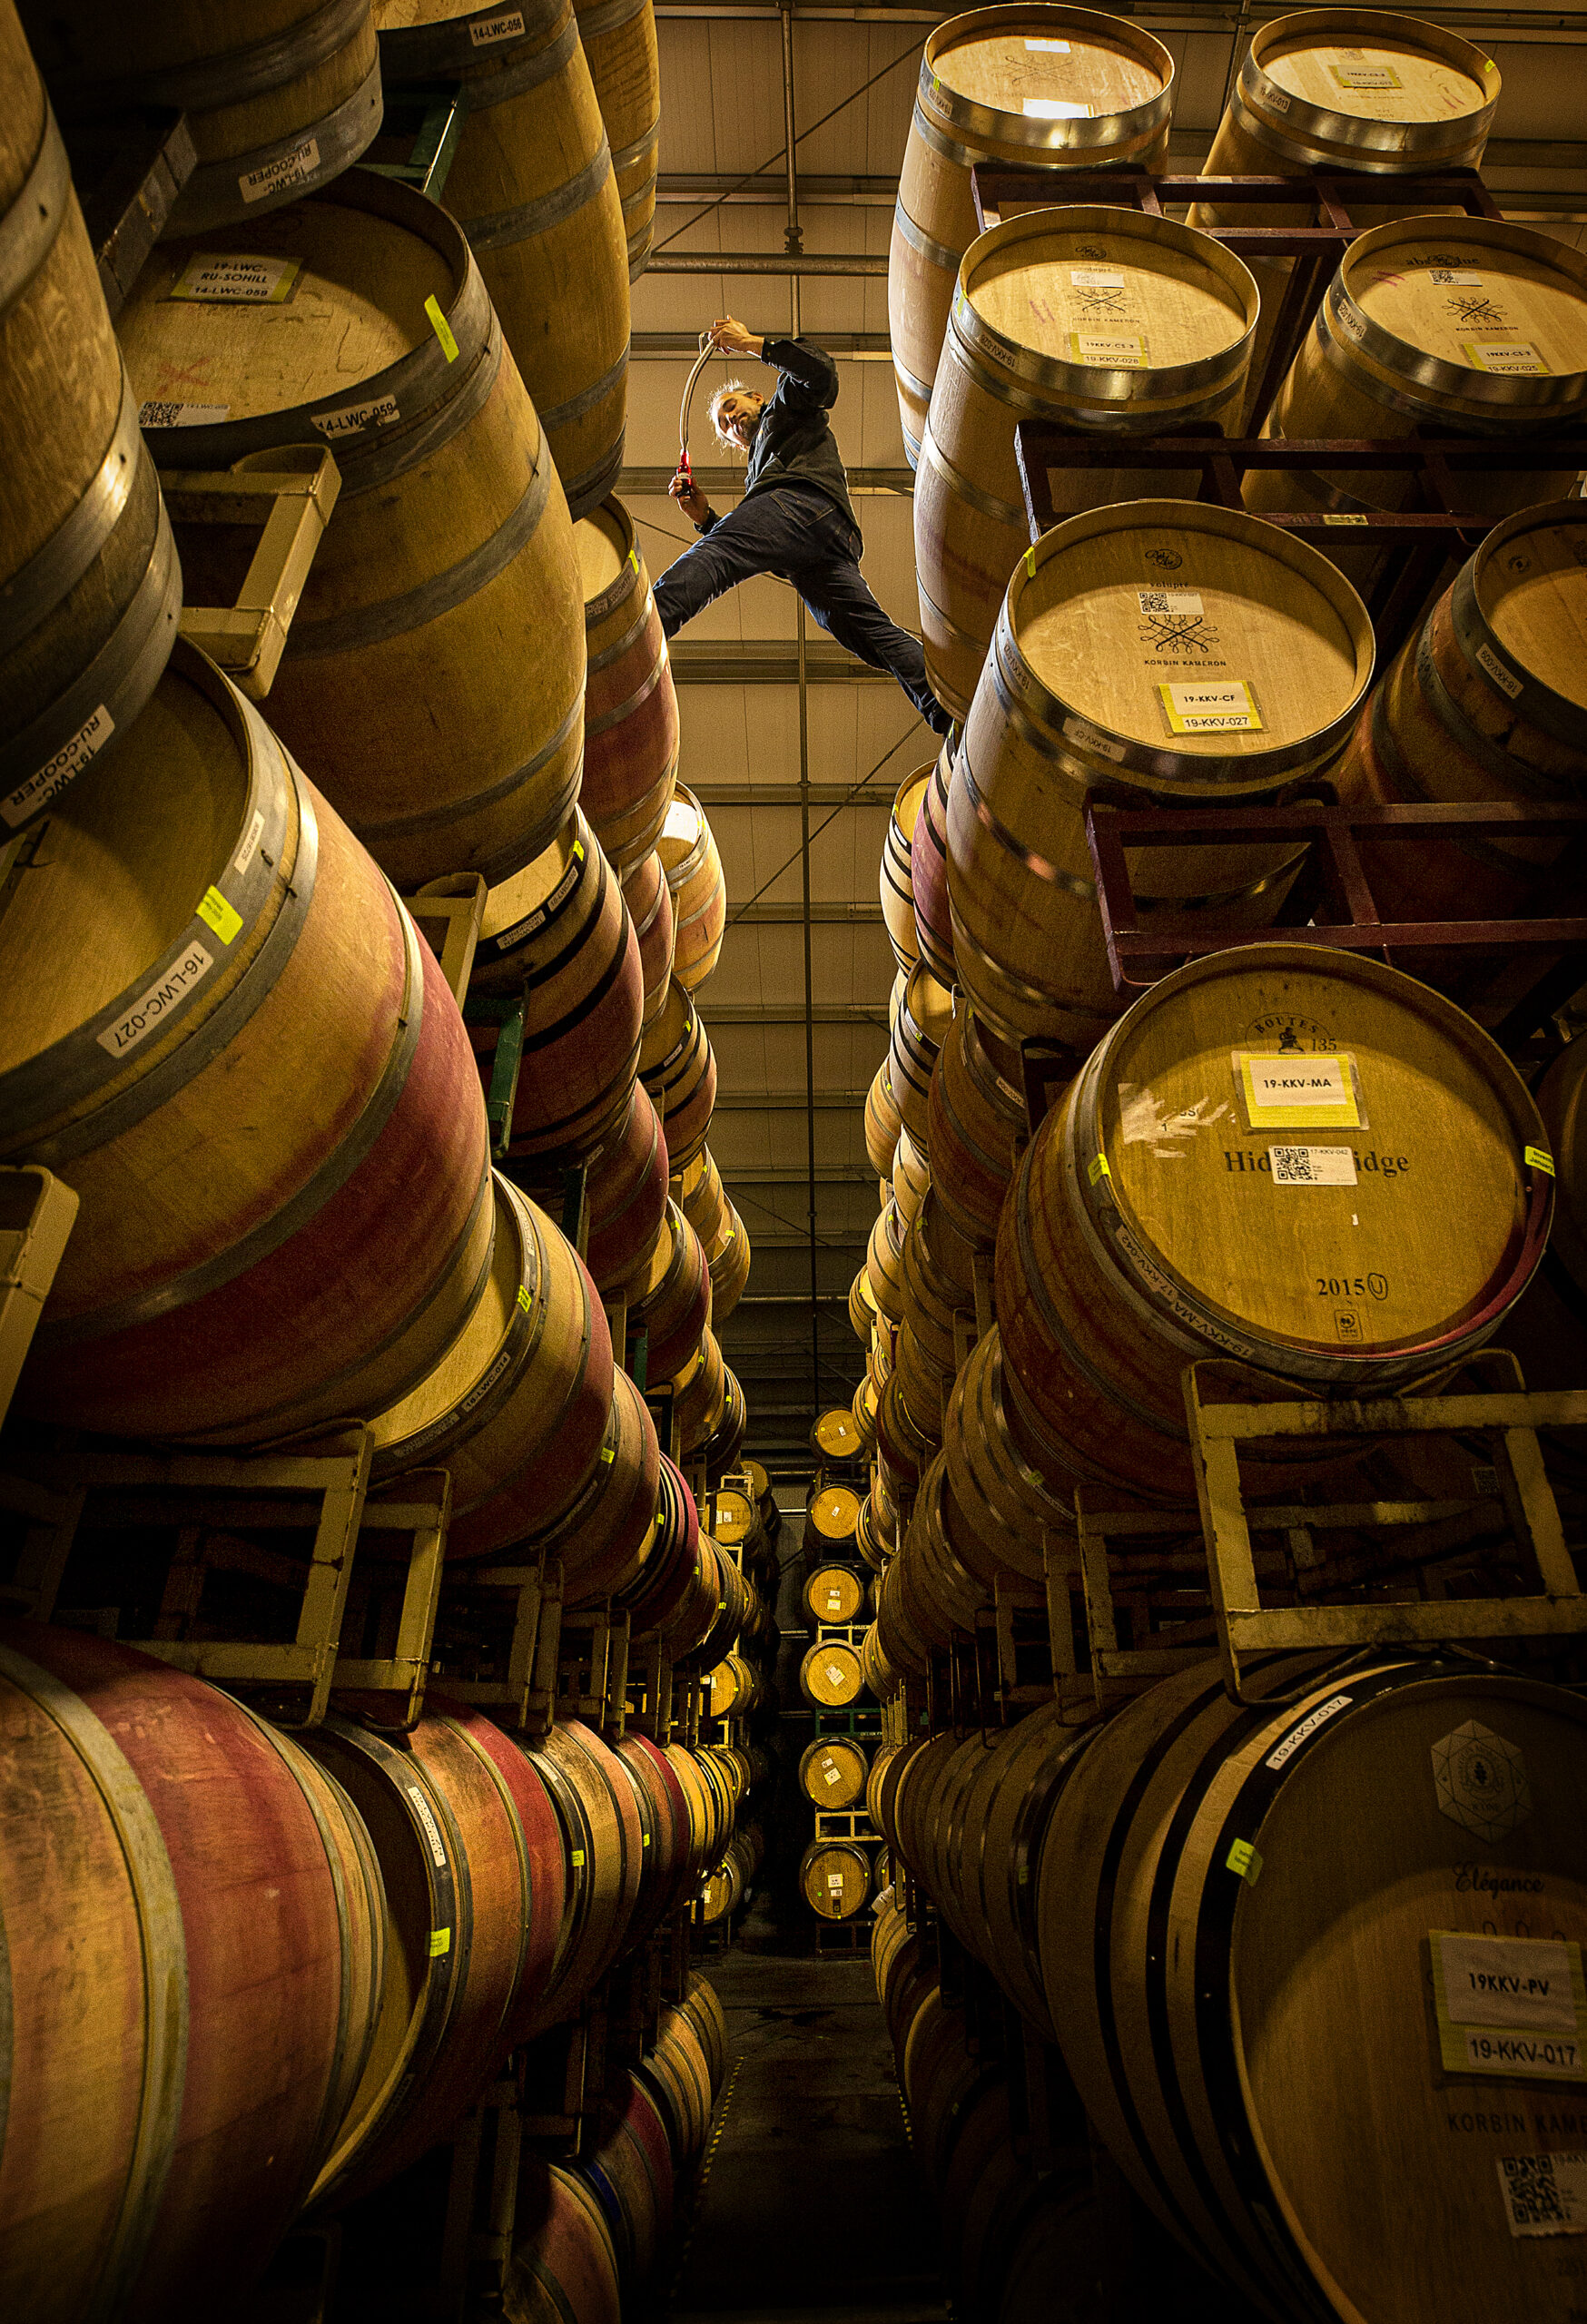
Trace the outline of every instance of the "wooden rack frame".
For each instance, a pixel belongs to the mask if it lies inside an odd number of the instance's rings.
[[[181,634],[208,655],[251,702],[262,701],[273,684],[306,579],[340,496],[340,473],[329,448],[286,443],[245,455],[227,469],[212,471],[161,470],[160,479],[172,523],[261,527],[261,536],[232,607],[183,606]]]
[[[0,1423],[5,1418],[29,1347],[80,1208],[77,1194],[52,1173],[39,1166],[0,1167]]]

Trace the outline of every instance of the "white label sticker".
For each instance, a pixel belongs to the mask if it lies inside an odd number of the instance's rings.
[[[1071,53],[1071,44],[1067,40],[1052,38],[1026,38],[1024,44],[1027,52],[1036,54],[1068,54]]]
[[[445,1866],[448,1861],[447,1855],[436,1820],[429,1803],[418,1787],[409,1784],[407,1788],[419,1819],[428,1837],[433,1864],[439,1868]]]
[[[1143,336],[1136,334],[1070,331],[1069,338],[1072,359],[1078,363],[1112,369],[1147,369],[1146,341]]]
[[[98,1043],[114,1059],[123,1055],[163,1025],[213,964],[213,957],[203,944],[195,940],[163,977],[151,985],[133,1003],[131,1008],[98,1035]]]
[[[1122,272],[1090,267],[1070,270],[1071,284],[1083,289],[1122,289],[1126,279]]]
[[[1532,377],[1551,376],[1550,368],[1533,343],[1524,341],[1503,343],[1474,340],[1462,343],[1462,350],[1471,367],[1491,375],[1508,377]]]
[[[825,1672],[830,1683],[835,1686],[842,1685],[844,1681],[845,1674],[841,1667],[830,1662],[825,1667]]]
[[[261,811],[256,810],[251,818],[248,832],[232,861],[232,870],[239,874],[245,872],[252,859],[264,828],[264,817]]]
[[[377,399],[343,408],[336,412],[313,416],[313,424],[327,438],[335,438],[359,432],[371,426],[390,424],[399,419],[399,413],[396,396],[389,394]]]
[[[1485,643],[1480,643],[1476,650],[1476,658],[1486,674],[1507,697],[1513,700],[1523,692],[1523,684]]]
[[[1342,1057],[1246,1053],[1244,1058],[1253,1104],[1263,1109],[1329,1106],[1343,1108],[1353,1104],[1353,1092],[1347,1080]]]
[[[1444,1996],[1450,2021],[1456,2025],[1513,2028],[1574,2034],[1577,2021],[1570,1946],[1565,1941],[1513,1938],[1440,1932],[1438,1948]]]
[[[828,1873],[827,1877],[827,1886],[829,1892],[842,1893],[843,1886],[843,1880],[841,1873]]]
[[[1091,119],[1091,107],[1088,103],[1045,98],[1026,98],[1021,102],[1024,117],[1052,121]]]
[[[149,429],[212,425],[224,421],[229,416],[229,404],[202,404],[152,399],[141,403],[138,417],[140,428]]]
[[[106,706],[102,703],[74,736],[0,804],[0,813],[14,829],[58,794],[87,766],[114,732],[114,722]]]
[[[1290,95],[1276,87],[1267,92],[1264,101],[1272,111],[1281,113],[1286,113],[1291,104]]]
[[[1478,272],[1459,271],[1434,267],[1428,270],[1430,281],[1438,285],[1480,288],[1484,278]]]
[[[511,11],[496,15],[471,21],[469,26],[470,43],[477,48],[492,46],[501,42],[524,36],[525,20],[521,11]]]
[[[1349,1147],[1328,1147],[1276,1146],[1268,1147],[1272,1177],[1275,1185],[1353,1187],[1358,1183],[1354,1153]]]
[[[313,176],[320,167],[320,149],[318,140],[311,136],[305,139],[286,154],[239,177],[239,189],[244,202],[251,203],[265,199],[284,189],[301,184]]]
[[[838,1783],[842,1780],[842,1771],[835,1767],[828,1766],[823,1771],[823,1780],[830,1787]]]
[[[1171,732],[1178,734],[1262,731],[1263,724],[1249,682],[1236,680],[1219,682],[1167,683],[1158,686]]]
[[[1577,2152],[1494,2158],[1512,2237],[1587,2233],[1587,2153]]]
[[[236,253],[203,253],[192,256],[167,295],[170,300],[213,303],[280,304],[287,298],[301,265],[296,258]]]
[[[1180,590],[1145,590],[1138,592],[1139,610],[1143,616],[1186,616],[1200,619],[1204,615],[1203,599],[1198,592]]]
[[[1338,86],[1353,92],[1388,94],[1403,88],[1400,77],[1390,65],[1383,64],[1375,65],[1365,63],[1359,51],[1354,54],[1347,50],[1337,53],[1346,61],[1333,63],[1329,68]]]
[[[1310,1737],[1350,1703],[1353,1698],[1346,1694],[1334,1696],[1313,1710],[1286,1735],[1264,1763],[1270,1771],[1278,1772]]]

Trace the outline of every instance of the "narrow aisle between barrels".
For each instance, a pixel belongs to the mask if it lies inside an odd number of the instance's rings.
[[[824,2324],[943,2324],[947,2312],[937,2269],[936,2238],[927,2191],[912,2156],[869,1958],[792,1958],[738,1951],[703,1964],[724,2006],[729,2043],[726,2092],[714,2125],[715,2144],[667,2309],[669,2324],[785,2324],[811,2317]]]

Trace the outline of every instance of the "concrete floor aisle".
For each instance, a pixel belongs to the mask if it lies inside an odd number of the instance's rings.
[[[729,2100],[666,2314],[670,2324],[942,2324],[947,2313],[936,2264],[936,2237],[928,2192],[909,2146],[888,2039],[867,1957],[794,1958],[740,1950],[700,1965],[723,2000],[729,2041]]]

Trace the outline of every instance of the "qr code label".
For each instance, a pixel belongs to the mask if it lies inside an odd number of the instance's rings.
[[[1353,1149],[1346,1147],[1324,1147],[1273,1145],[1268,1150],[1272,1177],[1276,1185],[1354,1187],[1358,1183]]]
[[[1587,2153],[1556,2153],[1495,2158],[1500,2183],[1513,2238],[1587,2233]]]
[[[1188,616],[1198,619],[1203,615],[1203,601],[1199,593],[1189,591],[1162,590],[1143,590],[1137,593],[1141,615],[1145,616]]]

